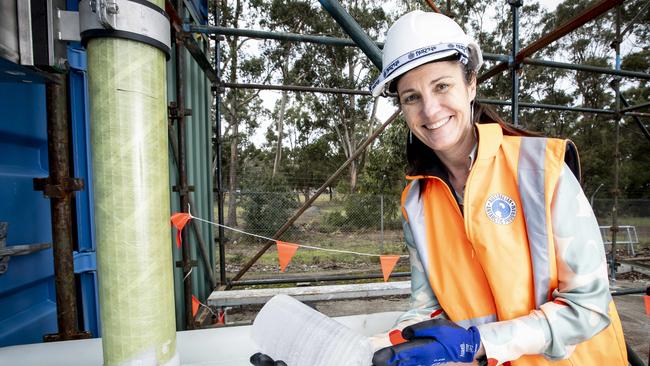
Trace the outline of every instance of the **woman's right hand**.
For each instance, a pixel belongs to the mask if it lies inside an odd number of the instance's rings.
[[[280,360],[276,361],[274,360],[269,356],[265,354],[258,352],[251,356],[250,359],[251,364],[255,366],[288,366],[285,362]]]

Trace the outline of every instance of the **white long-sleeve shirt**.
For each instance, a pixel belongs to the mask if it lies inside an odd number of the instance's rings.
[[[478,326],[482,343],[488,358],[495,359],[498,365],[528,354],[541,354],[551,360],[568,358],[577,344],[591,338],[609,325],[608,306],[611,300],[605,255],[601,236],[595,216],[578,182],[566,164],[559,179],[552,205],[552,222],[558,272],[558,287],[552,294],[553,301],[547,302],[527,315],[514,319],[490,323]],[[447,318],[427,280],[419,254],[416,249],[408,222],[404,221],[405,240],[410,254],[411,268],[411,308],[399,318],[396,329],[401,329],[411,324],[437,317]]]

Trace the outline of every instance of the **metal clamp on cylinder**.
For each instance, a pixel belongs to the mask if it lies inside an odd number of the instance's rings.
[[[146,0],[81,0],[79,4],[79,19],[82,44],[85,46],[90,39],[97,38],[118,38],[132,40],[148,44],[159,49],[165,53],[167,61],[170,57],[171,47],[170,24],[169,18],[164,10]]]

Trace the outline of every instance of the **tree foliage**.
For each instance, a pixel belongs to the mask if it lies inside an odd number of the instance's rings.
[[[238,189],[252,181],[236,175],[254,174],[276,184],[282,182],[291,190],[309,196],[344,161],[351,155],[380,123],[375,100],[369,97],[334,94],[275,92],[275,105],[269,108],[256,91],[229,88],[223,96],[224,143],[231,147],[229,158],[225,163],[229,170],[229,190]],[[228,37],[221,44],[224,56],[221,66],[223,78],[231,82],[265,82],[277,84],[366,89],[378,72],[361,51],[352,47],[335,47],[296,42],[256,41],[235,37]],[[549,136],[573,139],[579,148],[583,170],[583,185],[588,197],[602,185],[599,197],[605,197],[614,187],[614,164],[615,120],[614,115],[527,108],[521,107],[519,117],[521,125]],[[617,105],[615,92],[611,85],[617,77],[588,72],[527,65],[522,65],[519,99],[523,102],[613,110]],[[303,0],[221,0],[222,25],[227,26],[348,38],[332,18],[315,2]],[[404,121],[394,121],[364,154],[353,162],[339,188],[361,193],[395,195],[404,187],[405,145],[408,134]],[[534,54],[533,58],[610,68],[614,68],[616,60],[612,44],[616,39],[614,10],[573,31]],[[508,3],[467,0],[445,3],[441,8],[452,15],[463,28],[477,39],[484,53],[509,55],[512,47],[512,14]],[[650,143],[641,132],[637,121],[629,116],[620,120],[621,173],[619,185],[624,198],[650,198]],[[622,27],[630,27],[623,40],[622,69],[649,73],[650,69],[649,13],[639,14],[645,0],[632,0],[622,5]],[[525,47],[593,4],[586,0],[565,0],[551,12],[535,1],[526,1],[521,9],[520,24],[520,47]],[[426,3],[400,0],[387,3],[362,0],[344,0],[342,4],[372,39],[382,40],[390,23],[403,13],[418,8],[428,11]],[[503,72],[480,85],[478,98],[508,100],[511,96],[511,77],[509,72]],[[650,98],[647,80],[626,78],[621,80],[621,93],[631,105],[646,103]],[[250,138],[258,128],[265,128],[265,141],[253,144]],[[510,107],[497,107],[506,120],[510,119]],[[486,60],[483,73],[498,63]],[[245,166],[254,161],[259,165],[259,171]],[[649,119],[643,116],[639,121],[648,128]]]

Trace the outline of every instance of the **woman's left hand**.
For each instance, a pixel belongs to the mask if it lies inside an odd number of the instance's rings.
[[[472,363],[481,346],[479,331],[474,327],[465,329],[446,319],[431,319],[405,328],[402,332],[403,337],[408,342],[381,349],[373,355],[373,366],[404,366],[433,365],[453,363]]]

